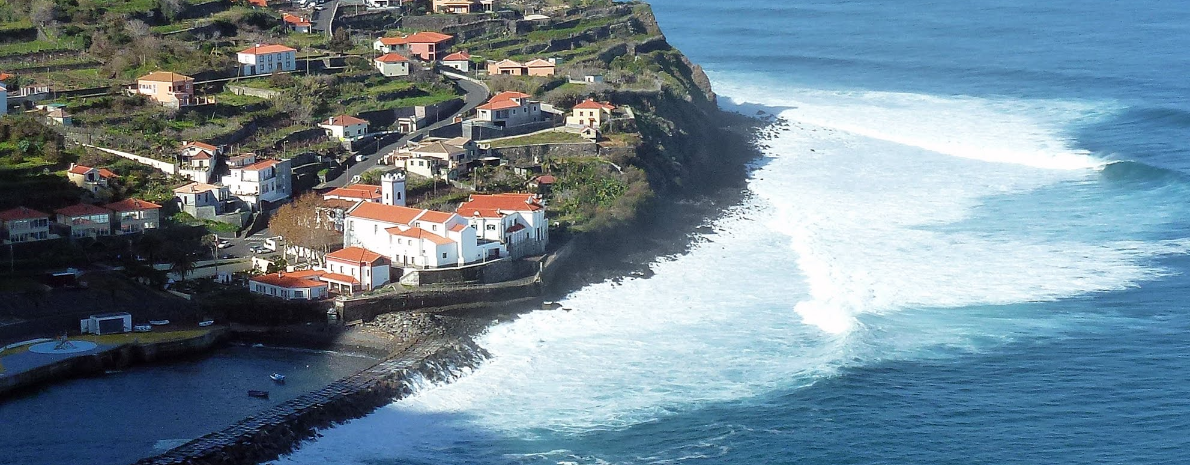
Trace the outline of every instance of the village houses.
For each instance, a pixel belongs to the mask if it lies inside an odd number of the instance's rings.
[[[225,213],[225,203],[230,197],[230,190],[225,186],[220,186],[197,182],[193,182],[174,189],[174,193],[177,197],[182,211],[197,218],[208,218]]]
[[[112,230],[112,211],[95,205],[82,203],[55,210],[55,222],[60,225],[69,229],[72,238],[111,236]]]
[[[109,188],[111,180],[116,179],[117,175],[113,172],[105,168],[97,168],[74,164],[72,163],[66,173],[69,180],[77,186],[87,190],[93,193],[97,193],[102,189]]]
[[[531,123],[543,121],[540,101],[530,100],[530,95],[518,92],[508,91],[494,95],[487,103],[477,107],[477,120],[493,124],[498,127],[513,127]]]
[[[311,31],[312,24],[306,16],[298,16],[287,13],[283,13],[282,19],[285,26],[289,31],[299,33],[310,33]]]
[[[488,75],[535,76],[554,76],[557,64],[552,60],[535,59],[525,63],[522,63],[509,59],[488,63]]]
[[[406,172],[429,178],[450,179],[457,179],[468,173],[468,163],[476,159],[479,153],[477,145],[469,139],[462,137],[457,137],[452,139],[430,138],[399,148],[385,157],[385,162],[402,168]]]
[[[237,53],[237,60],[239,64],[239,71],[241,76],[249,76],[296,70],[296,50],[283,45],[269,44],[256,44]]]
[[[0,212],[0,232],[3,232],[4,244],[28,242],[52,239],[58,237],[49,233],[50,223],[50,215],[42,212],[24,207],[19,207]]]
[[[390,260],[375,252],[359,247],[348,247],[325,255],[324,269],[329,273],[335,274],[337,279],[331,283],[339,286],[338,292],[342,294],[349,294],[357,290],[372,290],[388,283],[390,279],[391,265]]]
[[[282,272],[254,276],[249,279],[249,290],[254,293],[276,297],[286,300],[320,300],[329,296],[329,287],[327,283],[317,278],[326,273],[320,270],[304,270],[306,271]]]
[[[374,203],[362,202],[347,210],[344,231],[344,247],[357,246],[379,253],[389,259],[395,267],[433,268],[458,266],[501,257],[507,255],[503,245],[497,242],[478,240],[475,231],[464,218],[456,214]]]
[[[409,59],[397,53],[387,53],[378,57],[374,61],[374,66],[385,76],[394,77],[410,75]]]
[[[471,62],[470,63],[471,57],[467,51],[460,51],[448,55],[440,60],[440,64],[445,67],[449,67],[464,73],[470,72]]]
[[[456,209],[457,214],[467,219],[480,238],[498,242],[504,245],[510,257],[514,259],[544,253],[549,240],[548,225],[545,216],[545,207],[540,197],[534,194],[518,193],[505,193],[488,195],[474,194]]]
[[[325,123],[317,125],[326,130],[329,137],[342,141],[348,141],[353,140],[366,134],[368,127],[368,121],[353,116],[345,115],[340,115],[329,118]]]
[[[466,14],[475,13],[492,12],[497,9],[497,0],[432,0],[432,13]]]
[[[450,35],[434,32],[418,32],[407,36],[399,37],[383,37],[376,40],[373,44],[374,49],[383,53],[398,53],[408,57],[415,57],[428,62],[435,62],[444,55],[454,37]]]
[[[221,184],[228,187],[230,194],[254,206],[259,206],[263,203],[277,202],[289,198],[291,192],[292,176],[289,160],[258,160],[254,154],[245,154],[228,160],[229,174],[223,176]]]
[[[612,112],[615,108],[615,106],[605,102],[598,102],[589,98],[574,107],[571,114],[566,118],[566,124],[573,126],[583,126],[597,128],[610,119]]]
[[[178,174],[194,181],[204,183],[211,182],[217,162],[217,157],[223,153],[222,148],[196,141],[197,142],[184,142],[178,154],[179,166]]]
[[[151,100],[165,106],[177,107],[195,104],[194,91],[194,78],[176,73],[164,71],[156,71],[137,78],[136,92],[147,96]]]
[[[352,184],[325,192],[322,203],[317,207],[319,224],[343,233],[346,212],[360,202],[382,203],[387,205],[406,206],[405,174],[400,171],[392,171],[381,175],[380,186],[367,184]]]
[[[129,234],[138,233],[148,229],[156,229],[160,227],[160,212],[161,206],[154,203],[138,199],[131,198],[105,205],[106,208],[114,212],[113,224],[114,230],[122,234]]]

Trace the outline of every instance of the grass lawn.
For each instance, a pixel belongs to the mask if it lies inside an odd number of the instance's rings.
[[[64,40],[57,42],[53,42],[41,40],[34,40],[34,41],[0,44],[0,57],[17,56],[32,53],[47,51],[60,51],[77,50],[82,48],[80,42],[69,40]]]
[[[568,132],[556,131],[549,131],[522,136],[495,140],[491,140],[491,147],[496,148],[553,143],[578,143],[589,142],[578,134]]]

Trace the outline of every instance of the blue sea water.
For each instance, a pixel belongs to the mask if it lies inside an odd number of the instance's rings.
[[[431,387],[366,417],[331,429],[278,463],[634,463],[1186,463],[1190,442],[1190,323],[1187,301],[1190,242],[1190,101],[1190,3],[1173,1],[877,0],[654,0],[654,9],[669,40],[706,69],[726,108],[777,113],[790,122],[756,163],[746,200],[711,221],[688,253],[657,260],[651,277],[590,285],[565,297],[571,312],[542,311],[494,327],[480,339],[494,358],[454,384]]]

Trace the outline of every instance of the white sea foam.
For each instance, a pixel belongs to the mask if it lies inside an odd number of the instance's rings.
[[[1036,306],[1010,304],[1051,300],[1130,287],[1165,273],[1149,260],[1156,255],[1186,252],[1185,241],[1149,243],[1126,238],[1107,242],[1020,233],[1012,225],[977,220],[972,213],[996,199],[1036,195],[1039,189],[1063,183],[1094,183],[1099,160],[1069,147],[1059,131],[1066,123],[1095,115],[1098,107],[1074,103],[1001,101],[909,95],[787,90],[776,100],[757,90],[716,85],[741,100],[795,108],[784,112],[794,128],[771,142],[771,153],[749,183],[756,196],[714,223],[715,232],[684,256],[658,261],[653,278],[591,285],[565,298],[572,312],[540,311],[492,328],[480,342],[494,357],[470,375],[448,385],[434,387],[362,419],[323,432],[323,437],[282,460],[287,463],[362,462],[392,456],[435,461],[476,450],[593,463],[601,459],[558,448],[558,439],[645,423],[670,414],[809,383],[846,366],[893,358],[920,357],[934,347],[977,348],[974,341],[1061,330],[1060,315],[1036,314]],[[1057,214],[1039,222],[1059,228],[1065,219]]]

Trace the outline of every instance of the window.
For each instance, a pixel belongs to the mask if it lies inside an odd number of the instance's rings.
[[[497,229],[495,224],[487,224],[485,228],[486,230],[490,231],[494,231]]]
[[[445,259],[447,258],[447,253],[443,252],[445,253],[442,253],[442,258]]]

